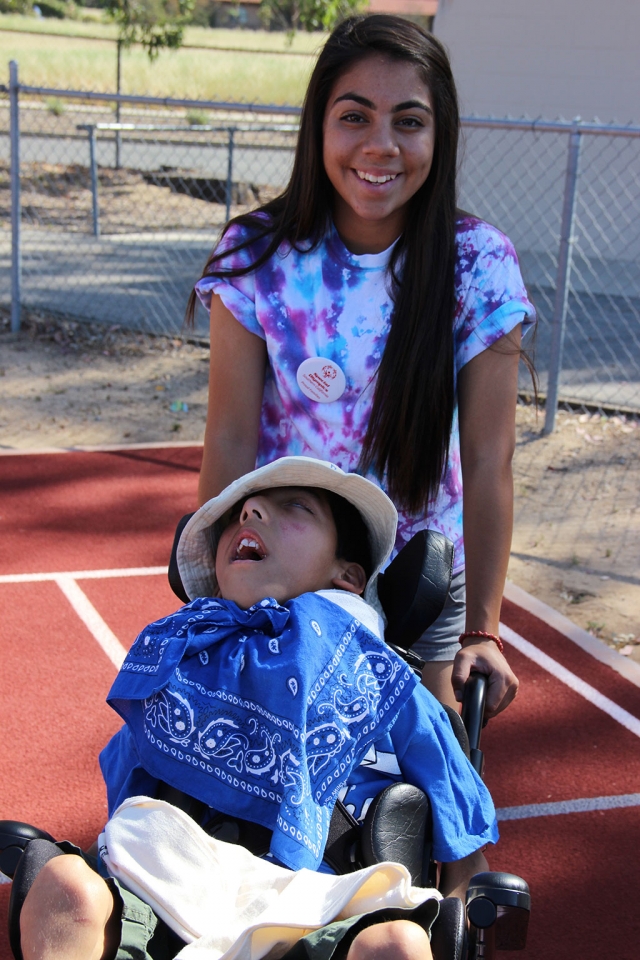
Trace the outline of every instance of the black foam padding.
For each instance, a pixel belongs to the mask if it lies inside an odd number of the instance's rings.
[[[45,839],[53,842],[54,838],[50,834],[24,822],[9,820],[0,820],[0,871],[7,876],[12,878],[18,863],[26,846],[34,839]]]
[[[31,887],[37,876],[46,863],[58,856],[65,855],[54,842],[44,839],[33,839],[26,847],[19,861],[15,872],[11,889],[9,908],[9,938],[11,949],[16,960],[23,960],[20,939],[20,915],[24,901]]]
[[[409,870],[414,885],[420,885],[422,880],[424,848],[431,835],[431,811],[428,796],[416,787],[406,783],[396,783],[386,788],[374,798],[367,811],[362,827],[361,848],[363,865],[369,865],[389,861],[402,863]]]
[[[383,574],[379,576],[377,584],[378,595],[388,621],[385,633],[386,641],[408,649],[439,616],[447,599],[451,582],[454,552],[452,543],[439,532],[432,530],[424,530],[419,532],[403,547]]]
[[[526,946],[531,902],[529,888],[525,880],[519,876],[503,872],[494,871],[478,873],[472,877],[467,890],[466,901],[470,920],[474,925],[481,927],[489,925],[484,918],[490,921],[491,913],[485,905],[492,904],[496,915],[495,923],[494,940],[496,950],[523,950]]]
[[[434,960],[461,960],[466,954],[466,918],[464,905],[458,897],[449,897],[441,900],[439,904],[439,913],[431,929],[431,948]]]
[[[361,826],[351,815],[339,799],[333,809],[328,835],[323,858],[339,875],[348,873],[362,866],[360,859],[359,843],[361,835]]]
[[[525,880],[519,876],[504,872],[496,871],[488,871],[476,874],[471,878],[467,890],[467,904],[475,897],[486,897],[498,906],[512,906],[529,911],[531,903],[529,887]]]
[[[458,742],[466,757],[470,758],[470,750],[469,739],[465,725],[459,713],[453,708],[446,704],[441,703],[440,705],[447,715],[454,734]]]

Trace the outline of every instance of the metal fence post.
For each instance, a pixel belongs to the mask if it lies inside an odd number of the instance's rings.
[[[226,194],[226,221],[228,221],[230,217],[230,212],[232,197],[232,186],[234,139],[235,128],[231,127],[228,131],[228,160],[227,171]]]
[[[88,136],[89,140],[90,164],[92,199],[93,233],[95,237],[99,237],[100,233],[98,191],[98,178],[96,148],[96,130],[95,125],[87,125]]]
[[[569,139],[560,238],[556,286],[552,324],[551,350],[548,377],[544,433],[549,434],[554,431],[558,402],[559,379],[562,368],[562,358],[566,326],[570,277],[575,239],[574,233],[575,219],[575,204],[579,174],[579,166],[581,143],[581,133],[576,119]]]
[[[122,39],[118,37],[117,44],[117,70],[116,83],[118,98],[121,93],[121,86],[122,72],[121,68],[122,52]],[[121,133],[118,129],[115,136],[115,167],[118,171],[121,167]],[[116,123],[120,125],[121,119],[121,103],[119,98],[116,102]]]
[[[12,60],[9,65],[10,123],[10,178],[11,200],[11,234],[12,238],[11,257],[11,329],[15,334],[20,330],[21,320],[21,211],[20,184],[20,142],[19,119],[19,90],[18,63]]]

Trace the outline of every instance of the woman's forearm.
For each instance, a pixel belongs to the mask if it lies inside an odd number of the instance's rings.
[[[515,415],[520,337],[518,326],[490,348],[474,358],[462,369],[459,380],[460,445],[463,486],[463,530],[465,547],[466,601],[466,631],[482,631],[498,636],[501,602],[510,552],[513,517],[513,496],[512,459],[515,447]],[[452,682],[457,700],[461,700],[465,682],[473,669],[488,676],[486,716],[494,715],[506,707],[516,694],[519,683],[497,645],[492,639],[466,638],[454,662]]]
[[[201,505],[218,494],[234,480],[254,469],[257,451],[257,437],[248,432],[243,436],[236,436],[222,433],[214,418],[208,418],[205,430],[203,457],[198,484],[198,503]]]
[[[216,496],[232,481],[254,469],[258,446],[267,355],[265,341],[245,329],[224,305],[218,296],[213,295],[210,316],[210,369],[207,419],[205,431],[203,457],[198,490],[199,505]]]
[[[510,552],[513,521],[513,482],[510,456],[505,455],[503,463],[492,461],[478,463],[465,471],[463,504],[466,583],[466,629],[486,631],[493,634],[498,634],[500,611]]]

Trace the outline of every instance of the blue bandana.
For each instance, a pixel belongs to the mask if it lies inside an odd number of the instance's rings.
[[[151,774],[222,812],[258,823],[272,830],[271,853],[291,869],[316,869],[322,858],[335,798],[372,743],[390,729],[418,680],[404,662],[357,619],[324,597],[307,593],[283,606],[269,598],[244,611],[233,602],[200,597],[170,616],[147,627],[135,641],[108,696],[108,702],[127,722],[143,767]]]

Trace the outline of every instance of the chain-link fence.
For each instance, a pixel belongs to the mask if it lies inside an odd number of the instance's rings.
[[[21,305],[159,333],[180,331],[186,298],[227,218],[277,194],[287,182],[292,163],[298,110],[294,107],[222,104],[129,96],[120,97],[121,124],[113,123],[113,95],[20,86],[16,72],[0,108],[0,188],[4,195],[0,258],[1,297],[13,301],[14,323]],[[640,128],[470,118],[464,121],[460,205],[495,224],[514,241],[539,319],[535,357],[543,396],[548,395],[546,429],[553,429],[557,399],[591,408],[640,414]],[[206,316],[199,314],[198,330],[206,336]]]
[[[466,122],[461,204],[503,228],[513,241],[520,257],[523,273],[540,318],[535,355],[543,394],[549,394],[547,429],[552,428],[556,397],[595,408],[640,412],[640,180],[640,128],[619,128],[594,125],[472,119]]]
[[[11,138],[11,97],[0,105],[0,188],[4,188],[2,299],[12,298],[15,313],[18,305],[47,309],[64,315],[160,333],[179,332],[188,295],[227,217],[250,208],[279,192],[287,181],[292,159],[297,119],[276,107],[265,113],[206,104],[174,105],[152,98],[127,98],[121,109],[121,124],[113,124],[113,108],[106,98],[87,103],[87,95],[73,98],[63,91],[28,97],[14,89],[13,134]],[[7,223],[11,200],[20,189],[20,218],[13,225],[13,245]],[[19,177],[10,178],[10,145],[19,151]],[[199,315],[199,332],[207,334],[206,316]],[[12,246],[14,257],[11,295],[9,262]],[[201,124],[205,108],[209,124]]]

